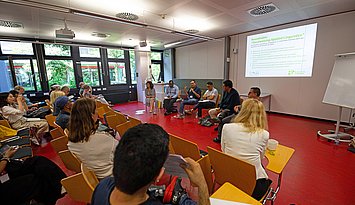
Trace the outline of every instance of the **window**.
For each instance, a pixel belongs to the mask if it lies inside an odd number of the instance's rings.
[[[37,89],[37,91],[42,91],[42,87],[40,81],[41,83],[40,78],[40,76],[38,67],[37,60],[32,60],[33,62],[33,66],[34,70],[35,78]]]
[[[68,85],[72,88],[76,88],[74,73],[73,64],[72,60],[45,60],[46,67],[48,79],[48,82],[49,86],[54,85],[52,84],[64,85]]]
[[[26,59],[24,60],[13,60],[13,62],[15,73],[17,84],[23,87],[27,91],[34,91],[35,89],[35,85],[34,81],[33,76],[31,65],[31,61],[30,59]]]
[[[158,82],[162,82],[160,81],[164,80],[163,77],[164,73],[163,72],[163,65],[162,56],[162,52],[152,52],[150,53],[151,57],[151,67],[152,77],[151,75],[152,80],[154,83]]]
[[[11,90],[14,87],[13,84],[12,74],[10,68],[9,61],[7,60],[0,60],[0,92],[7,92]]]
[[[161,68],[161,64],[154,64],[154,62],[151,66],[152,70],[152,74],[153,82],[157,82],[161,80],[160,79],[159,76],[160,78]]]
[[[135,59],[135,55],[134,51],[129,51],[130,61],[131,78],[132,84],[136,84],[137,83],[136,70]]]
[[[3,54],[7,54],[22,55],[34,55],[32,44],[32,43],[13,42],[1,41],[0,41],[1,50]]]
[[[161,58],[161,54],[163,53],[159,52],[152,52],[150,53],[151,57],[151,60],[156,60],[161,61],[162,59]]]
[[[80,57],[98,58],[100,58],[101,54],[100,56],[100,50],[99,48],[87,47],[79,47],[79,51]]]
[[[98,62],[81,62],[81,67],[83,79],[83,82],[91,86],[100,86],[100,80],[102,81],[102,77],[101,79],[99,79],[99,77],[101,73],[99,71],[99,66]]]
[[[124,50],[118,49],[107,49],[108,57],[109,58],[125,59],[124,58]]]
[[[125,67],[125,63],[121,62],[109,62],[109,69],[110,83],[111,85],[120,84],[126,84],[126,76]]]
[[[52,44],[46,44],[44,45],[45,55],[50,56],[71,56],[70,46],[66,45]]]

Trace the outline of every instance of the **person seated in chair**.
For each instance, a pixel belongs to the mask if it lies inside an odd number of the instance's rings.
[[[171,80],[170,79],[169,84],[166,88],[165,86],[165,98],[163,104],[163,108],[164,106],[165,111],[164,115],[170,115],[173,111],[173,105],[176,101],[178,97],[179,93],[179,88],[178,86],[174,84],[173,80]]]
[[[256,184],[252,196],[259,201],[264,195],[268,189],[271,183],[266,172],[261,163],[266,149],[267,142],[269,138],[269,133],[267,130],[267,121],[265,109],[263,103],[256,99],[251,98],[244,101],[241,109],[237,116],[232,121],[232,123],[226,124],[223,126],[221,144],[221,148],[223,152],[244,161],[254,165],[256,170]]]
[[[197,85],[195,80],[191,80],[190,83],[190,87],[187,91],[187,86],[184,87],[184,92],[186,96],[186,99],[182,100],[180,104],[179,113],[176,117],[181,119],[184,118],[185,113],[184,108],[185,105],[196,105],[201,97],[201,90]]]
[[[146,100],[146,106],[149,106],[150,110],[148,111],[151,113],[156,114],[155,110],[156,92],[154,88],[152,81],[147,81],[146,84],[145,94]]]
[[[61,91],[65,93],[65,96],[69,96],[70,92],[70,87],[68,86],[63,86],[61,89]]]
[[[57,107],[60,111],[57,117],[55,122],[64,130],[68,127],[68,125],[70,118],[70,114],[72,107],[72,103],[67,96],[60,96],[62,97],[58,97],[56,101],[56,105]]]
[[[14,90],[18,91],[20,95],[21,94],[25,100],[25,102],[30,110],[32,108],[38,107],[38,103],[32,103],[29,98],[25,95],[25,90],[23,86],[18,85],[14,87]]]
[[[202,116],[202,109],[204,109],[215,108],[216,106],[218,96],[218,92],[217,89],[215,89],[212,82],[207,82],[207,89],[202,97],[202,100],[204,101],[199,101],[198,104],[195,105],[194,108],[188,111],[185,111],[186,114],[192,113],[193,111],[197,109],[198,111],[197,115],[200,119]]]
[[[92,198],[91,205],[114,205],[131,204],[154,205],[162,205],[163,203],[148,192],[148,188],[153,184],[159,181],[163,175],[165,170],[163,166],[169,154],[169,134],[158,125],[152,124],[141,124],[126,131],[116,149],[114,157],[113,177],[108,177],[102,180],[95,188]],[[209,197],[207,185],[203,173],[199,164],[190,158],[184,158],[190,166],[183,168],[187,174],[192,184],[198,187],[199,204],[204,205],[209,205]],[[177,203],[181,205],[192,205],[197,204],[185,195]]]

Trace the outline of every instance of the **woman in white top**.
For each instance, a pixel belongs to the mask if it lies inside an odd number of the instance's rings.
[[[69,136],[68,149],[77,156],[82,163],[96,174],[99,180],[112,175],[113,162],[114,152],[118,142],[114,137],[107,133],[97,131],[98,126],[97,119],[98,121],[98,116],[96,108],[96,100],[89,98],[80,98],[73,105],[70,117],[69,126]]]
[[[232,123],[224,125],[222,131],[221,147],[223,152],[254,165],[256,169],[256,179],[257,181],[256,186],[252,195],[255,199],[261,199],[266,192],[271,182],[268,178],[267,174],[261,163],[263,157],[266,149],[267,142],[269,138],[269,133],[267,130],[267,120],[264,105],[258,99],[247,99],[242,103],[242,108],[237,116],[232,121]]]
[[[156,94],[156,92],[154,88],[154,86],[152,82],[153,81],[147,81],[146,84],[145,92],[146,100],[146,105],[149,106],[150,110],[149,112],[155,114],[156,114],[155,109]]]
[[[8,120],[9,123],[13,129],[20,130],[26,128],[37,127],[37,133],[31,140],[34,144],[39,145],[41,140],[45,133],[49,131],[48,123],[44,120],[29,121],[24,115],[28,109],[27,105],[23,96],[17,91],[12,90],[8,93],[1,94],[0,101],[0,111],[3,117]]]

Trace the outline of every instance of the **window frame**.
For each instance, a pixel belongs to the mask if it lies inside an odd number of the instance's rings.
[[[152,60],[151,58],[151,64],[160,64],[160,71],[159,75],[161,76],[161,80],[159,82],[159,78],[158,76],[158,80],[153,83],[164,82],[165,78],[164,80],[164,64],[163,55],[163,51],[152,50],[153,51],[151,52],[160,53],[161,57],[161,60]]]

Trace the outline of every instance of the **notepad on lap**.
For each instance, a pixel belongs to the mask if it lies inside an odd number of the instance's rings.
[[[210,198],[210,201],[211,205],[249,205],[245,203],[243,203],[230,201],[213,198]]]

